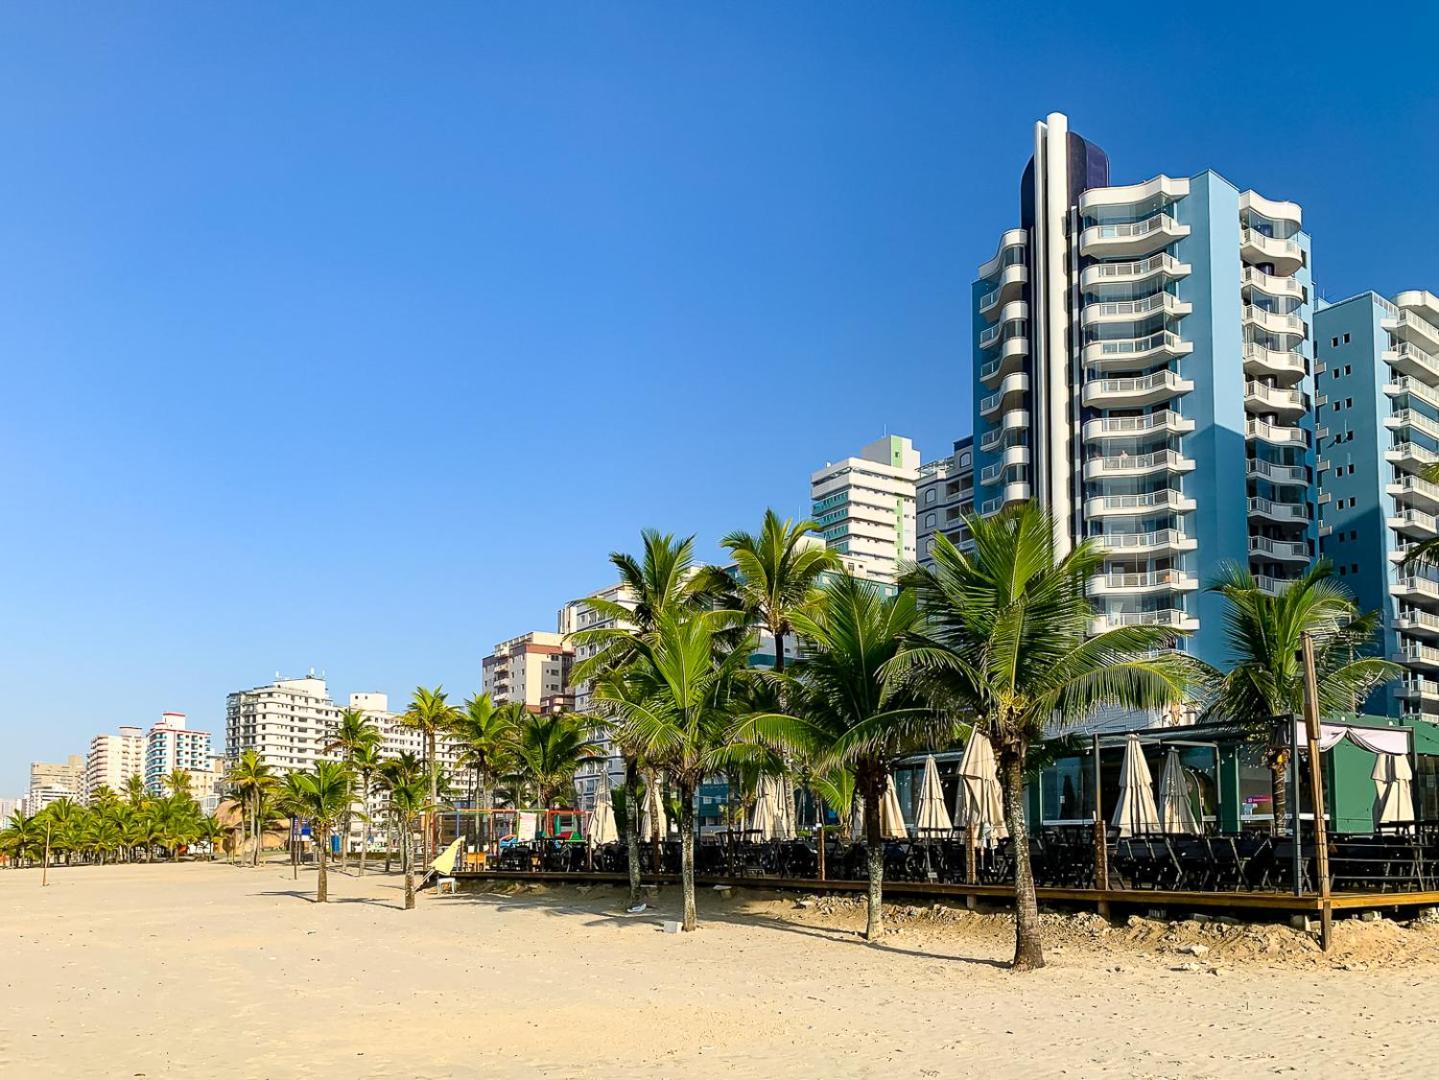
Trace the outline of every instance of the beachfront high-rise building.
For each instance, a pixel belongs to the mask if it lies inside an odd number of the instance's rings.
[[[482,664],[483,690],[498,704],[520,702],[533,712],[551,712],[572,709],[575,703],[569,687],[569,674],[575,654],[562,633],[533,631],[496,644],[492,653],[484,658]]]
[[[1341,584],[1350,590],[1363,610],[1381,611],[1383,654],[1409,668],[1405,678],[1382,691],[1369,709],[1420,716],[1439,722],[1439,570],[1402,564],[1411,545],[1439,536],[1439,487],[1426,478],[1426,469],[1439,460],[1439,297],[1424,291],[1408,291],[1388,300],[1371,291],[1325,307],[1316,313],[1316,420],[1325,428],[1317,450],[1320,554],[1332,561]]]
[[[32,762],[30,768],[30,780],[28,793],[25,800],[26,813],[33,814],[59,799],[82,800],[85,793],[86,759],[81,755],[69,755],[64,762]]]
[[[1272,590],[1302,571],[1314,554],[1311,250],[1299,206],[1240,189],[1213,171],[1111,187],[1108,158],[1100,148],[1068,130],[1067,118],[1058,113],[1035,125],[1033,155],[1021,179],[1019,226],[1002,233],[995,255],[981,266],[973,288],[976,503],[984,514],[1032,498],[1054,512],[1061,552],[1084,536],[1099,539],[1109,557],[1092,584],[1098,629],[1138,622],[1194,631],[1184,647],[1213,662],[1225,656],[1220,596],[1202,591],[1208,575],[1224,561],[1246,565]]]
[[[145,770],[145,732],[138,726],[121,726],[116,734],[98,734],[91,740],[86,760],[85,796],[88,800],[102,787],[107,787],[118,794],[123,792],[132,777],[143,777]]]
[[[324,678],[316,676],[312,671],[307,676],[287,679],[278,677],[271,684],[228,694],[226,705],[226,756],[233,761],[245,750],[255,750],[270,768],[283,772],[311,768],[318,761],[338,719],[339,711],[329,696]]]
[[[601,649],[600,644],[573,641],[569,635],[582,630],[615,628],[628,629],[631,624],[613,616],[609,610],[601,610],[590,600],[597,599],[632,609],[635,603],[633,591],[625,584],[619,583],[566,604],[557,612],[557,631],[573,651],[573,664],[579,664],[595,656]],[[598,775],[603,770],[610,774],[611,784],[623,782],[624,768],[622,760],[607,737],[601,734],[597,739],[602,745],[605,760],[583,764],[576,776],[576,788],[581,808],[592,808]],[[591,715],[595,704],[592,697],[593,680],[570,680],[574,711]]]
[[[165,712],[145,736],[145,781],[147,790],[154,795],[168,794],[167,776],[177,770],[191,774],[191,792],[208,791],[212,774],[210,733],[190,728],[185,713]]]
[[[915,497],[921,458],[908,437],[886,436],[861,448],[859,455],[831,463],[811,474],[811,516],[819,525],[826,544],[836,552],[845,568],[855,575],[890,583],[896,580],[902,566],[916,559]]]
[[[16,812],[23,812],[24,798],[0,798],[0,827],[5,827]]]
[[[968,531],[963,522],[964,517],[973,513],[974,493],[973,437],[967,436],[954,442],[952,455],[922,465],[916,491],[917,551],[919,564],[929,564],[930,547],[936,535],[943,534],[958,547],[969,543]]]

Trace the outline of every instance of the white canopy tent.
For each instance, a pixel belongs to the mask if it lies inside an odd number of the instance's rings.
[[[1317,744],[1321,753],[1329,750],[1345,738],[1377,756],[1371,775],[1376,787],[1375,821],[1377,825],[1414,821],[1416,817],[1413,795],[1413,770],[1410,760],[1412,748],[1412,732],[1405,728],[1378,728],[1338,722],[1322,722]],[[1307,746],[1307,730],[1303,720],[1296,720],[1294,734],[1296,744],[1301,747]]]

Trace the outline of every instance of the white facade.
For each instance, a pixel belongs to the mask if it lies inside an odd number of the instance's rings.
[[[11,817],[18,812],[22,812],[24,800],[20,798],[0,798],[0,827],[7,825]]]
[[[70,755],[63,763],[32,762],[30,769],[30,788],[25,800],[25,812],[32,815],[51,803],[62,799],[83,800],[85,789],[86,759],[80,755]]]
[[[492,653],[483,660],[483,689],[496,704],[520,702],[532,711],[549,712],[574,707],[569,687],[569,672],[575,655],[562,633],[533,631],[497,644]]]
[[[245,750],[255,750],[272,769],[281,772],[310,769],[322,756],[322,750],[331,737],[340,712],[329,696],[325,680],[312,672],[305,677],[290,679],[278,678],[273,683],[228,695],[226,709],[226,756],[233,761]]]
[[[890,435],[862,447],[859,455],[826,465],[811,475],[812,514],[827,545],[836,552],[845,568],[857,576],[894,583],[903,565],[915,562],[917,549],[915,500],[921,458],[909,439]]]
[[[193,795],[208,790],[212,782],[212,758],[209,732],[190,728],[184,713],[166,712],[147,734],[145,742],[145,779],[147,791],[156,796],[169,793],[165,778],[173,771],[180,770],[191,774],[191,788]]]
[[[139,776],[143,778],[145,769],[145,733],[140,727],[123,726],[118,729],[118,734],[98,734],[91,740],[86,762],[85,796],[88,801],[103,786],[121,794],[132,777]]]
[[[559,610],[557,621],[559,633],[567,635],[583,630],[618,628],[630,629],[629,623],[613,618],[595,608],[587,597],[572,601]],[[596,762],[582,766],[575,780],[580,808],[591,809],[598,775],[602,768],[607,769],[615,786],[623,781],[624,763],[607,738],[600,738],[607,756],[603,764]],[[625,584],[615,584],[590,596],[631,609],[635,603],[634,593]],[[575,712],[590,715],[594,706],[591,681],[585,680],[572,684]],[[590,659],[600,651],[599,644],[574,642],[572,646],[576,665]]]

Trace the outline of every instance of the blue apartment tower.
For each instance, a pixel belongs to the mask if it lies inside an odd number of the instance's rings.
[[[1096,537],[1108,553],[1104,570],[1090,584],[1096,604],[1095,629],[1146,622],[1189,631],[1181,647],[1215,664],[1226,661],[1221,598],[1204,590],[1216,567],[1227,561],[1247,566],[1263,587],[1276,591],[1305,568],[1315,554],[1313,366],[1314,350],[1310,246],[1299,206],[1240,189],[1214,171],[1114,186],[1103,150],[1072,132],[1063,114],[1053,114],[1035,126],[1033,153],[1021,180],[1019,225],[1002,233],[995,255],[980,267],[974,286],[974,505],[984,514],[1033,497],[1055,513],[1061,552],[1081,538]]]

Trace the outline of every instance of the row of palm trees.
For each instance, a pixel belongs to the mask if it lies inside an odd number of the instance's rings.
[[[1038,913],[1023,812],[1024,780],[1036,747],[1054,733],[1111,707],[1159,711],[1182,702],[1270,747],[1280,720],[1302,710],[1303,680],[1297,657],[1304,634],[1314,639],[1323,711],[1355,707],[1400,669],[1371,654],[1377,617],[1360,613],[1322,561],[1277,596],[1262,590],[1244,567],[1224,568],[1212,587],[1226,598],[1226,628],[1234,663],[1221,672],[1174,648],[1182,633],[1152,625],[1121,626],[1090,635],[1094,606],[1086,590],[1106,559],[1097,542],[1084,542],[1057,557],[1052,518],[1032,503],[993,517],[968,520],[974,546],[966,552],[937,537],[930,568],[911,567],[896,593],[853,578],[812,538],[815,523],[783,521],[770,510],[758,534],[734,533],[721,541],[734,560],[733,573],[695,565],[692,540],[646,531],[641,556],[611,555],[634,606],[591,601],[615,626],[576,632],[574,641],[596,645],[595,655],[576,665],[574,679],[592,680],[598,711],[625,764],[632,890],[638,887],[636,778],[662,772],[679,790],[684,930],[696,928],[693,799],[704,778],[757,769],[798,775],[817,799],[857,800],[863,811],[869,875],[868,940],[882,934],[883,847],[879,808],[892,768],[900,757],[982,732],[994,744],[1016,865],[1016,970],[1043,966]],[[776,640],[772,668],[751,667],[757,625]],[[782,641],[792,631],[802,645],[798,662],[786,666]],[[1282,795],[1282,756],[1274,754],[1277,795]]]
[[[159,854],[174,855],[196,844],[208,844],[211,857],[228,832],[216,816],[205,814],[191,793],[190,774],[178,769],[165,778],[165,795],[150,794],[142,777],[131,777],[122,793],[104,786],[91,793],[88,804],[60,798],[30,816],[17,810],[0,831],[0,852],[15,866],[49,864],[57,859],[67,864],[149,861]]]

